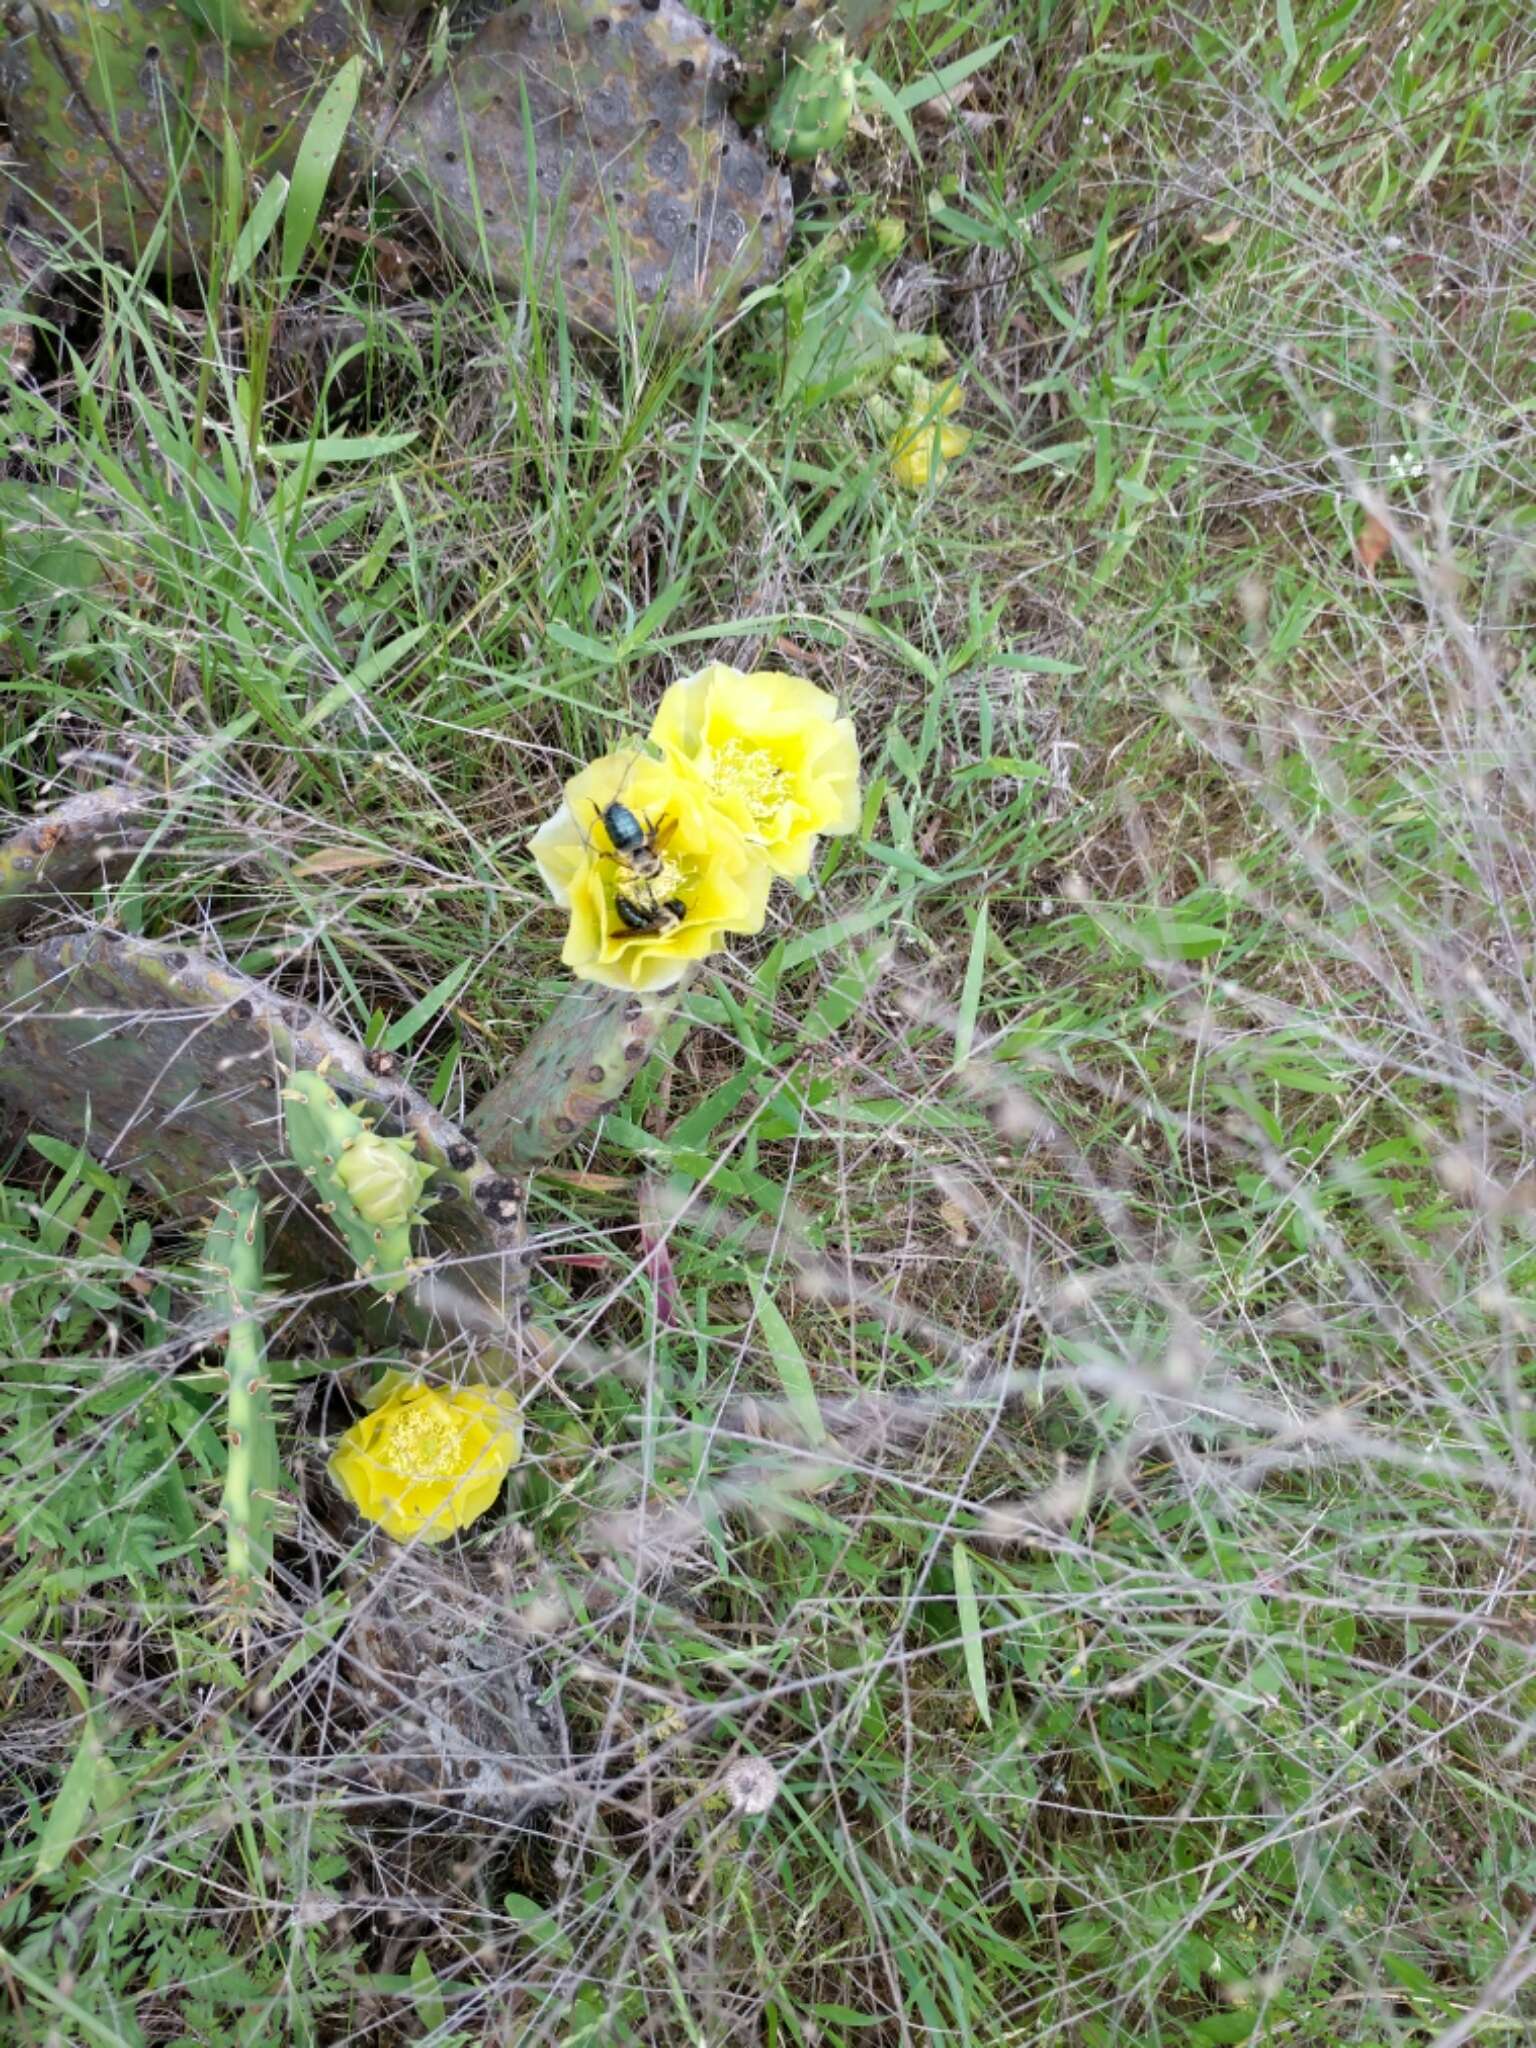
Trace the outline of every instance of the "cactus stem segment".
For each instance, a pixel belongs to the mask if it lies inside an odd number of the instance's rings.
[[[222,1507],[225,1526],[228,1581],[242,1605],[258,1598],[272,1564],[271,1513],[278,1462],[275,1419],[261,1370],[265,1353],[258,1303],[264,1271],[264,1231],[260,1198],[255,1188],[240,1184],[221,1207],[209,1231],[204,1258],[229,1321],[226,1342],[226,1468]]]
[[[857,102],[857,71],[842,37],[813,40],[805,50],[792,56],[785,78],[774,93],[764,131],[770,147],[793,161],[808,159],[839,144],[847,133]]]
[[[289,1152],[317,1190],[319,1210],[338,1228],[354,1260],[358,1276],[387,1296],[403,1289],[416,1266],[411,1257],[411,1230],[423,1213],[423,1193],[432,1173],[409,1138],[380,1136],[369,1121],[343,1102],[320,1071],[296,1071],[283,1091]]]

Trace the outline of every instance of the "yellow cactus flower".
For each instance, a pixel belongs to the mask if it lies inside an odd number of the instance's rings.
[[[744,673],[717,662],[695,676],[673,684],[664,695],[651,728],[652,740],[704,781],[712,803],[779,877],[792,878],[807,874],[818,837],[855,831],[860,814],[858,749],[852,720],[839,716],[835,698],[804,679],[777,672]]]
[[[562,807],[535,834],[530,847],[552,896],[571,916],[561,960],[582,978],[631,992],[666,989],[719,946],[724,933],[753,934],[764,925],[771,876],[764,862],[710,800],[709,787],[681,761],[654,758],[638,748],[594,761],[566,785]],[[641,855],[616,849],[604,821],[609,805],[620,803],[647,835]]]
[[[952,416],[963,404],[966,396],[964,384],[953,376],[936,383],[914,366],[903,364],[894,367],[890,374],[890,384],[903,397],[911,424]]]
[[[435,1388],[391,1370],[365,1398],[372,1412],[346,1430],[329,1462],[330,1475],[357,1511],[397,1541],[418,1538],[436,1544],[469,1525],[492,1505],[521,1447],[521,1421],[516,1403],[506,1391],[478,1384],[455,1389]]]
[[[892,475],[906,490],[917,491],[923,489],[933,477],[942,475],[946,466],[964,452],[972,438],[969,430],[938,420],[902,427],[889,445]]]

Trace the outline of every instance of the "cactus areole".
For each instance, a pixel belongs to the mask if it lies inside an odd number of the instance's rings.
[[[591,329],[612,334],[653,311],[674,335],[686,335],[781,267],[792,221],[788,183],[728,112],[741,70],[726,47],[678,0],[514,0],[460,38],[441,77],[409,61],[389,73],[427,81],[400,103],[372,68],[330,178],[333,198],[370,172],[414,202],[462,263],[511,296],[529,287]],[[78,0],[73,6],[12,6],[0,52],[0,115],[10,138],[0,189],[4,225],[45,238],[72,227],[115,260],[132,261],[161,233],[161,263],[183,272],[203,266],[220,230],[223,183],[219,138],[235,137],[252,204],[260,182],[292,171],[307,124],[336,70],[354,55],[371,67],[400,44],[402,7],[333,0]]]

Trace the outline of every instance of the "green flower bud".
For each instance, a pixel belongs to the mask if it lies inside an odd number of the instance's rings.
[[[408,1145],[370,1132],[351,1143],[336,1165],[336,1176],[352,1198],[365,1223],[390,1229],[410,1220],[429,1170],[413,1155]]]

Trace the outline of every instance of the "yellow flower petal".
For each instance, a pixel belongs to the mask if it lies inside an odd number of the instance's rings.
[[[718,662],[667,689],[652,724],[651,740],[705,783],[712,804],[780,877],[795,877],[807,873],[819,835],[853,832],[859,821],[859,761],[852,720],[839,716],[835,698],[804,679],[775,671],[744,673]]]
[[[958,378],[952,376],[936,383],[912,365],[897,365],[890,373],[891,386],[901,395],[908,424],[913,426],[955,413],[965,403],[965,387]]]
[[[941,477],[946,466],[965,451],[971,438],[969,430],[951,424],[941,418],[916,424],[909,422],[893,438],[890,444],[891,468],[895,480],[910,491],[922,490],[934,476]]]
[[[530,848],[554,899],[571,914],[561,960],[580,977],[630,991],[659,990],[673,985],[697,962],[717,950],[726,933],[752,934],[764,925],[771,876],[758,853],[712,802],[709,788],[682,760],[656,759],[637,749],[594,762],[566,785],[562,807],[535,833]],[[661,864],[659,873],[646,877],[615,851],[603,823],[603,813],[618,800],[650,831]],[[621,895],[631,908],[628,922],[616,905]],[[636,918],[653,918],[648,928],[635,928]]]
[[[366,1399],[372,1410],[344,1433],[329,1462],[332,1478],[357,1511],[394,1539],[439,1542],[468,1525],[492,1505],[521,1447],[521,1420],[515,1400],[504,1390],[481,1386],[439,1390],[391,1370]]]

